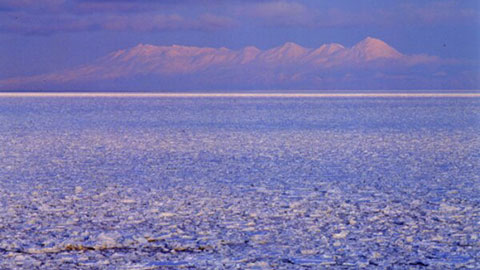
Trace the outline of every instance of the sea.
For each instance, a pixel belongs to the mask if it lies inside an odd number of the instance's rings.
[[[476,93],[374,93],[239,94],[103,94],[21,93],[0,95],[0,269],[480,269],[480,94]]]

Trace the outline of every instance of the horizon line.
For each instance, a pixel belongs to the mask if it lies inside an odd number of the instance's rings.
[[[170,92],[86,92],[0,92],[0,97],[83,97],[130,97],[134,98],[149,97],[156,98],[183,97],[187,98],[200,97],[236,97],[240,98],[245,97],[274,97],[272,98],[281,97],[291,98],[295,97],[300,98],[316,97],[320,98],[337,97],[416,97],[480,97],[480,92],[472,93],[431,93],[429,90],[424,92],[413,93],[403,92],[393,93],[389,92],[383,93],[327,93],[282,93],[278,92],[268,93],[259,93],[231,92],[233,93],[221,92],[212,93],[206,92],[184,93]]]

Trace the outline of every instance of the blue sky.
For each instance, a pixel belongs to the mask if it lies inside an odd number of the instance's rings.
[[[475,72],[480,58],[480,0],[418,1],[338,0],[334,1],[308,0],[301,1],[273,0],[258,1],[248,0],[217,1],[213,0],[42,0],[0,0],[0,52],[2,56],[0,63],[0,79],[48,73],[88,63],[113,51],[133,47],[138,44],[170,45],[177,44],[204,47],[224,47],[236,49],[252,45],[262,49],[268,49],[290,41],[309,48],[315,48],[325,43],[336,42],[350,47],[367,36],[378,37],[404,54],[425,54],[468,62],[473,66],[471,72]]]

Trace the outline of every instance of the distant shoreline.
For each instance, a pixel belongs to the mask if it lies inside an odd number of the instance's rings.
[[[0,97],[83,97],[116,97],[120,98],[124,97],[139,98],[180,98],[225,97],[246,98],[250,97],[269,98],[324,98],[347,97],[406,97],[404,98],[413,97],[480,97],[480,92],[475,93],[467,92],[454,93],[450,92],[446,93],[432,92],[424,91],[426,92],[410,93],[405,92],[391,93],[374,93],[370,92],[364,93],[284,93],[254,93],[250,92],[238,93],[203,93],[199,92],[189,93],[162,92],[162,93],[143,92],[139,93],[135,92],[0,92]]]

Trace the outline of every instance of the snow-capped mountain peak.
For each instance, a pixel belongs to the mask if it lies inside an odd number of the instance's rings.
[[[358,60],[365,60],[367,61],[380,58],[398,58],[403,55],[390,46],[382,40],[370,37],[369,36],[355,45],[350,49],[350,55]]]
[[[281,62],[290,61],[301,58],[303,56],[308,53],[309,49],[303,47],[295,43],[291,42],[284,43],[284,45],[270,49],[262,53],[262,57],[265,61],[272,62],[279,61]]]
[[[296,82],[308,78],[316,82],[322,72],[331,69],[340,70],[344,68],[361,70],[367,66],[374,68],[383,68],[385,64],[401,66],[415,65],[435,61],[436,58],[404,55],[381,40],[369,37],[350,48],[335,43],[322,45],[315,49],[308,49],[292,42],[288,42],[278,47],[266,50],[261,50],[252,46],[237,50],[232,50],[224,47],[218,48],[186,46],[181,45],[161,46],[146,44],[139,44],[132,48],[115,51],[89,64],[57,72],[28,77],[21,77],[0,81],[6,87],[42,84],[53,84],[64,85],[68,83],[79,85],[83,82],[108,82],[114,84],[119,80],[129,81],[134,85],[138,77],[147,77],[151,80],[158,80],[166,83],[170,82],[183,83],[186,77],[208,83],[223,81],[228,86],[233,80],[240,84],[248,84],[251,80],[274,82],[278,80],[287,81],[291,80]]]
[[[344,50],[345,48],[343,45],[335,43],[330,43],[332,44],[324,44],[318,48],[312,51],[310,55],[313,56],[328,56],[341,50]]]

